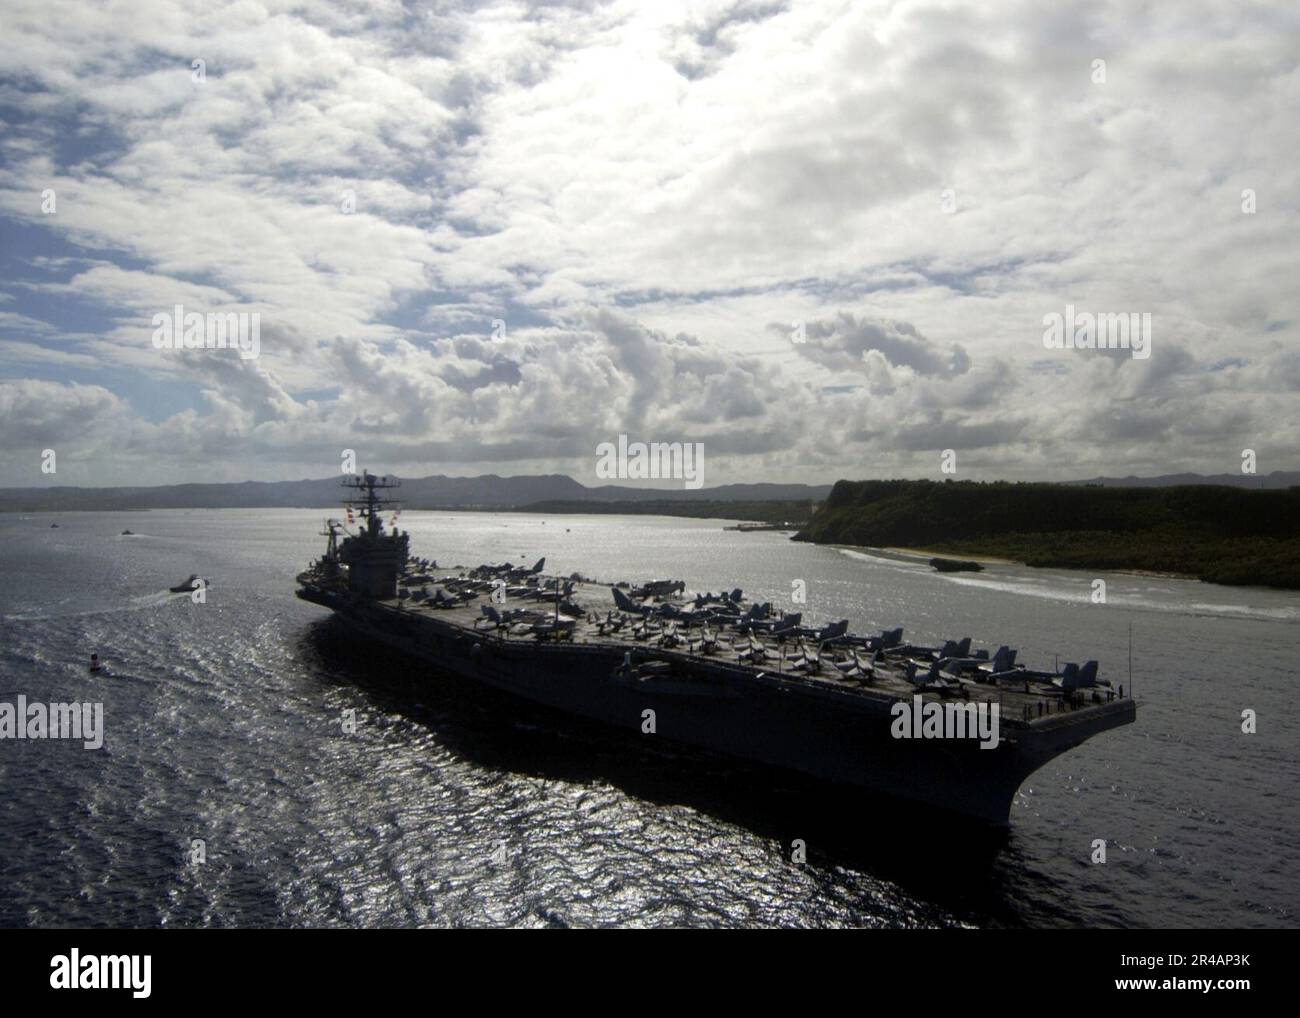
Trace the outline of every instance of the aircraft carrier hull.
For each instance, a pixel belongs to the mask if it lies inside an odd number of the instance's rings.
[[[655,649],[652,656],[626,643],[514,641],[426,612],[407,611],[396,601],[358,598],[337,590],[307,584],[297,596],[327,608],[359,634],[407,654],[429,666],[429,683],[445,672],[566,713],[633,732],[646,741],[693,747],[816,779],[949,812],[992,825],[1006,826],[1016,793],[1026,778],[1048,761],[1098,733],[1134,721],[1135,703],[1124,698],[1030,721],[1002,718],[997,748],[983,749],[976,739],[901,739],[892,735],[894,696],[875,696],[688,653]],[[663,675],[644,676],[622,667],[627,654],[667,663]]]

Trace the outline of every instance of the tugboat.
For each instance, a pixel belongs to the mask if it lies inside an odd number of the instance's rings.
[[[1134,722],[1137,708],[1130,691],[1099,678],[1097,661],[1066,665],[1063,670],[1027,670],[1010,647],[972,651],[969,636],[932,647],[905,642],[900,627],[865,636],[850,633],[848,619],[808,626],[801,615],[746,601],[742,591],[690,595],[681,581],[661,580],[623,589],[578,578],[544,575],[545,559],[533,566],[489,565],[451,572],[413,586],[424,565],[409,558],[408,534],[385,529],[380,515],[397,502],[388,494],[400,481],[367,473],[344,479],[350,518],[356,512],[365,526],[353,534],[336,518],[325,521],[326,553],[297,577],[297,597],[328,609],[356,634],[408,654],[414,683],[442,683],[449,676],[632,733],[643,742],[699,748],[826,783],[846,793],[864,791],[921,804],[999,827],[1009,823],[1011,805],[1024,779],[1049,761],[1095,735]]]

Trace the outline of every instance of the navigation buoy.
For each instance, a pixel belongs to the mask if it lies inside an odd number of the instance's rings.
[[[101,671],[101,665],[97,654],[92,653],[89,666],[89,671],[93,673]]]

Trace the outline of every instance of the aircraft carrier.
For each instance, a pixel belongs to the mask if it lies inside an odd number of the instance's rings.
[[[972,651],[969,638],[926,647],[905,642],[901,628],[865,636],[849,633],[847,621],[805,627],[801,615],[746,601],[742,590],[688,595],[680,581],[660,580],[633,587],[545,575],[544,560],[533,566],[487,565],[450,572],[410,554],[408,535],[382,519],[398,511],[390,492],[400,481],[368,474],[344,479],[348,519],[326,521],[327,551],[298,577],[297,596],[331,610],[354,631],[425,662],[430,684],[446,672],[564,712],[681,746],[696,747],[829,783],[918,803],[994,825],[1006,825],[1018,788],[1033,771],[1096,734],[1134,721],[1137,709],[1130,692],[1098,676],[1097,661],[1066,665],[1060,672],[1026,669],[1009,647]],[[976,730],[976,711],[997,718],[993,734]]]

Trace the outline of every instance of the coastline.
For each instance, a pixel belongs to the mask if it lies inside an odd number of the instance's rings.
[[[930,549],[891,546],[887,547],[869,548],[869,550],[880,551],[921,558],[951,558],[954,553]],[[984,564],[1026,565],[1024,562],[1008,558],[962,552],[960,557],[964,560],[974,561]]]
[[[1036,566],[1021,560],[963,551],[959,554],[964,559],[987,565],[1010,565],[1036,569],[1049,568],[1086,573],[1090,572],[1189,580],[1203,582],[1195,574],[1142,569],[1107,568],[1094,570],[1086,567],[1060,566]],[[873,552],[884,552],[913,558],[926,559],[937,557],[951,557],[955,552],[930,549],[891,546],[885,547],[847,545],[834,545],[845,549]]]

